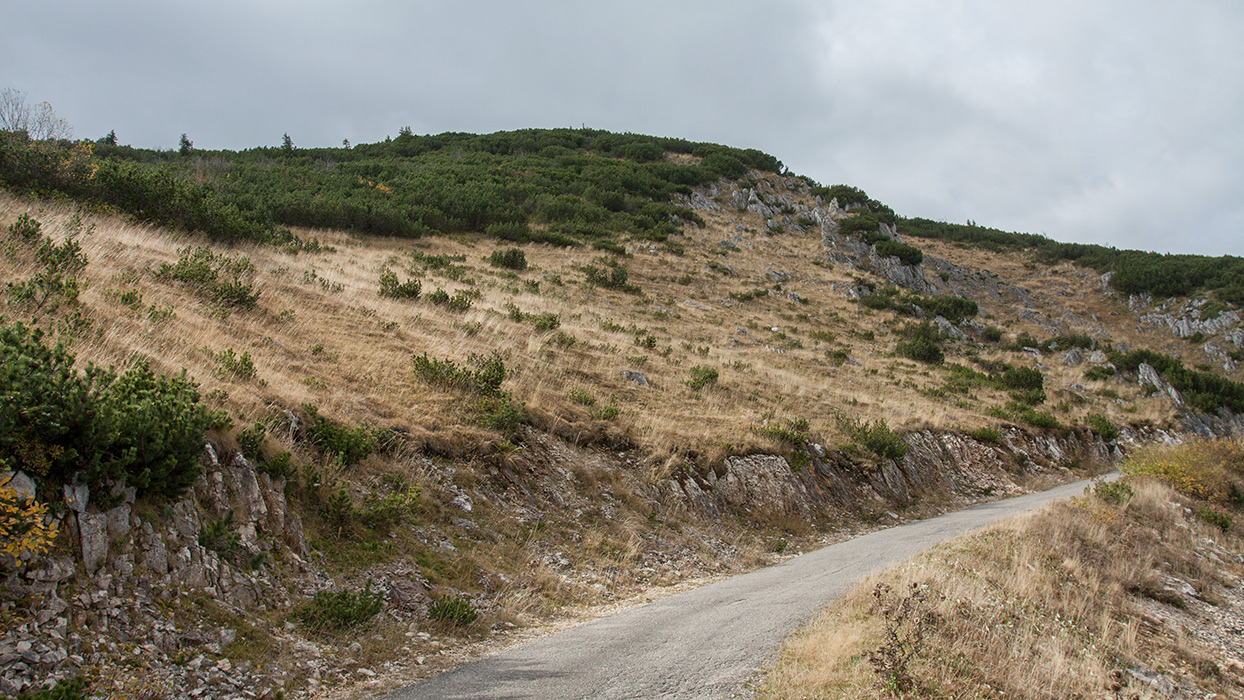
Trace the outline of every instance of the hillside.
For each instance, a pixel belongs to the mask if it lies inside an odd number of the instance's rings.
[[[434,670],[481,641],[660,587],[749,568],[832,537],[1104,469],[1126,449],[1183,432],[1230,433],[1244,404],[1239,352],[1244,336],[1230,279],[1190,275],[1182,298],[1149,295],[1134,265],[1052,253],[1042,241],[990,245],[902,218],[853,187],[821,187],[760,152],[605,132],[557,130],[398,138],[348,149],[153,152],[106,144],[54,144],[0,133],[0,230],[5,231],[5,378],[11,385],[0,459],[26,475],[60,530],[48,555],[9,568],[9,646],[30,642],[37,660],[3,661],[10,694],[35,678],[89,676],[98,692],[202,693],[225,698],[240,688],[292,695]],[[25,380],[31,367],[50,367],[61,392]],[[88,378],[88,363],[115,367],[122,379]],[[27,361],[58,341],[74,356]],[[196,386],[155,382],[185,370]],[[1197,269],[1235,265],[1234,259],[1203,259]],[[44,330],[41,340],[14,328],[17,321]]]

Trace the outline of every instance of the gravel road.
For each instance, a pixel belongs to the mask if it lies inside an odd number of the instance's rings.
[[[771,658],[781,641],[832,598],[842,594],[865,576],[904,561],[927,548],[980,527],[1026,512],[1050,501],[1081,494],[1088,482],[1083,480],[1042,492],[977,506],[875,532],[823,548],[773,566],[713,583],[512,647],[385,696],[385,700],[493,698],[511,700],[526,698],[547,700],[576,698],[609,700],[651,698],[704,699],[747,696],[742,684]]]

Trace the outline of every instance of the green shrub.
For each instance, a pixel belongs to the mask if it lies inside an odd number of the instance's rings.
[[[363,523],[376,531],[385,532],[401,524],[411,515],[421,496],[421,490],[417,487],[404,487],[384,496],[368,493],[364,498],[363,505],[358,514]]]
[[[382,610],[383,600],[381,595],[372,593],[370,580],[364,590],[356,593],[345,589],[334,591],[318,591],[311,601],[295,613],[296,617],[314,632],[332,634],[347,631],[367,622]]]
[[[1000,378],[1001,384],[1006,388],[1012,390],[1042,390],[1044,385],[1044,377],[1039,369],[1031,367],[1007,367],[1003,372]]]
[[[985,426],[968,431],[969,436],[981,442],[996,443],[1001,440],[1001,432],[999,428],[995,426]]]
[[[236,436],[237,441],[244,455],[248,455],[252,458],[262,457],[261,446],[266,437],[266,426],[258,422],[254,422],[252,427],[239,431]]]
[[[609,260],[604,268],[597,267],[593,265],[585,265],[582,269],[585,274],[585,280],[588,285],[624,291],[631,293],[637,293],[640,289],[627,283],[629,277],[627,268],[616,261]]]
[[[434,600],[429,607],[428,614],[429,620],[445,622],[455,626],[467,626],[478,620],[478,614],[474,607],[468,599],[462,596],[456,596],[450,597],[446,596]]]
[[[810,440],[810,425],[808,420],[804,418],[796,418],[784,421],[780,424],[772,424],[753,428],[754,431],[761,435],[780,442],[796,446],[804,444]]]
[[[241,552],[241,541],[240,536],[236,531],[236,526],[233,510],[228,510],[223,517],[206,523],[200,528],[198,535],[198,544],[226,557],[233,557]]]
[[[40,221],[31,217],[27,214],[23,213],[9,226],[7,230],[9,237],[16,239],[20,241],[31,242],[37,241],[42,237],[41,230],[42,225]]]
[[[510,221],[491,224],[485,230],[486,235],[503,240],[507,240],[517,242],[525,242],[533,240],[532,232],[529,226],[526,222],[516,222]]]
[[[1018,419],[1035,427],[1052,430],[1062,427],[1057,419],[1052,413],[1037,411],[1030,407],[1025,405],[1014,404],[1010,406]]]
[[[514,400],[508,393],[501,393],[494,396],[481,396],[471,403],[470,408],[474,415],[477,423],[482,426],[506,433],[514,433],[520,429],[526,424],[527,418],[523,404]]]
[[[243,352],[239,357],[231,347],[217,353],[205,347],[204,351],[217,365],[211,373],[219,379],[233,378],[240,379],[253,379],[256,375],[256,369],[252,359],[248,352]]]
[[[637,334],[634,340],[634,344],[645,349],[655,349],[657,342],[657,338],[645,331],[645,333]]]
[[[1098,481],[1093,484],[1092,489],[1093,493],[1100,499],[1106,502],[1118,505],[1122,505],[1128,501],[1133,496],[1133,490],[1127,482],[1120,480],[1113,481]]]
[[[1099,365],[1088,368],[1084,373],[1084,379],[1091,381],[1104,381],[1112,379],[1115,374],[1114,368],[1110,365]]]
[[[910,295],[911,302],[920,307],[927,316],[941,316],[953,323],[958,323],[968,318],[975,317],[979,312],[979,307],[975,301],[961,297],[953,296],[921,297]],[[988,328],[986,333],[988,337]]]
[[[339,483],[336,489],[331,491],[321,504],[320,512],[327,524],[334,529],[339,537],[352,531],[356,512],[354,504],[344,484]],[[308,485],[312,483],[312,479],[307,479]]]
[[[611,420],[617,417],[619,413],[619,408],[612,402],[592,411],[591,414],[593,418],[600,420]]]
[[[448,305],[451,296],[444,290],[439,288],[427,295],[428,300],[435,305]]]
[[[506,371],[503,358],[497,352],[486,357],[474,355],[469,356],[468,363],[476,368],[459,367],[452,359],[437,360],[429,358],[425,352],[422,356],[411,356],[415,374],[426,381],[491,396],[500,394],[500,386],[506,377]]]
[[[318,415],[318,407],[308,404],[303,407],[308,415],[308,425],[306,429],[310,439],[322,453],[339,460],[346,466],[355,464],[371,455],[375,449],[377,441],[376,434],[362,426],[350,428],[336,424]]]
[[[448,310],[456,312],[464,312],[471,309],[473,296],[467,292],[461,290],[448,299],[446,303]]]
[[[934,341],[923,337],[909,341],[899,342],[896,347],[896,352],[901,356],[924,363],[938,365],[944,362],[945,356],[939,345]]]
[[[1020,389],[1011,391],[1010,395],[1015,402],[1030,406],[1034,406],[1039,405],[1045,402],[1047,398],[1046,393],[1041,389],[1036,389],[1031,388],[1027,389]]]
[[[400,283],[396,273],[386,268],[382,271],[379,281],[379,296],[398,299],[417,299],[421,292],[421,282],[415,278]]]
[[[529,315],[529,319],[536,330],[542,332],[552,331],[558,328],[560,324],[560,318],[557,314],[549,313],[542,313]]]
[[[1001,341],[1003,335],[1001,330],[993,326],[987,326],[983,332],[983,336],[986,341],[994,343]]]
[[[719,375],[717,369],[708,366],[696,365],[689,370],[690,378],[685,382],[687,386],[695,390],[699,390],[710,384],[716,384]]]
[[[1087,424],[1101,439],[1107,442],[1111,442],[1117,438],[1119,434],[1119,429],[1105,417],[1099,414],[1090,414],[1087,418]]]
[[[495,267],[520,271],[527,269],[527,263],[524,252],[520,249],[516,248],[511,248],[503,250],[492,251],[489,261],[491,265]]]
[[[255,270],[249,259],[243,256],[233,257],[213,253],[208,246],[188,247],[178,250],[179,258],[175,264],[163,263],[157,272],[159,278],[180,282],[196,289],[202,294],[218,304],[226,307],[253,308],[259,296],[249,279]]]
[[[1207,505],[1198,507],[1194,510],[1194,514],[1197,518],[1206,523],[1218,527],[1222,532],[1227,532],[1230,528],[1233,521],[1233,516],[1222,508]]]
[[[1244,412],[1244,383],[1240,383],[1214,373],[1192,370],[1185,367],[1180,359],[1157,352],[1142,349],[1124,353],[1113,350],[1108,351],[1111,362],[1122,371],[1136,372],[1141,363],[1148,363],[1168,382],[1178,390],[1189,405],[1199,410],[1211,413],[1224,406],[1236,412]]]
[[[590,393],[581,389],[573,389],[567,392],[567,397],[573,402],[585,406],[593,406],[596,401],[595,397]]]
[[[898,257],[902,265],[919,265],[923,259],[923,252],[912,246],[884,238],[873,243],[879,256],[886,257]]]
[[[839,427],[853,440],[878,457],[884,459],[898,459],[907,454],[909,447],[898,432],[891,430],[884,419],[880,419],[870,422],[852,418],[844,418],[839,421]]]
[[[48,312],[55,312],[61,305],[75,302],[80,292],[80,276],[87,266],[87,260],[73,234],[60,244],[40,232],[41,222],[24,215],[8,228],[9,237],[26,246],[38,243],[32,253],[35,270],[33,277],[23,281],[13,281],[6,283],[6,290],[13,301],[24,306],[33,315],[47,306]],[[80,223],[75,216],[73,229],[80,233]]]
[[[261,472],[266,474],[275,479],[282,478],[287,478],[296,473],[296,468],[292,463],[292,454],[286,451],[269,458],[260,461],[257,468]]]

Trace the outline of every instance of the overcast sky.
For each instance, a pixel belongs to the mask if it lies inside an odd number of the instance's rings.
[[[762,149],[822,183],[857,185],[901,213],[1038,233],[1062,240],[1173,252],[1244,255],[1244,4],[1235,0],[1046,0],[705,2],[646,1],[612,2],[312,2],[136,0],[6,2],[0,57],[0,86],[24,90],[32,101],[48,100],[80,138],[98,138],[113,128],[122,144],[173,149],[183,131],[203,149],[278,145],[287,131],[297,147],[378,141],[407,125],[417,133],[579,126],[680,137]]]

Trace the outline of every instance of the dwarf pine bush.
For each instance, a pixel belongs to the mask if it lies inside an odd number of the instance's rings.
[[[422,289],[420,281],[416,279],[410,279],[401,283],[395,272],[386,267],[382,272],[379,279],[379,296],[398,299],[409,299],[413,300],[418,298]]]
[[[878,419],[871,422],[853,418],[844,418],[839,423],[840,429],[861,446],[883,459],[897,459],[903,457],[907,452],[909,447],[903,439],[901,434],[892,430],[884,419]]]
[[[92,484],[119,482],[137,487],[139,491],[169,496],[179,494],[197,478],[204,432],[223,417],[199,404],[198,386],[183,372],[173,376],[157,374],[142,362],[121,373],[91,365],[79,373],[73,366],[74,359],[61,344],[49,348],[42,342],[42,332],[19,323],[0,327],[0,385],[5,387],[4,401],[0,401],[0,468],[24,470],[53,483],[68,482],[78,471]]]
[[[330,634],[342,632],[359,626],[368,621],[381,611],[383,604],[382,595],[372,593],[370,580],[363,591],[355,592],[346,589],[317,592],[311,601],[294,615],[314,632]]]
[[[492,266],[502,268],[520,271],[526,269],[528,265],[524,254],[522,250],[517,248],[510,248],[503,251],[501,250],[493,251],[490,257],[489,261]]]

